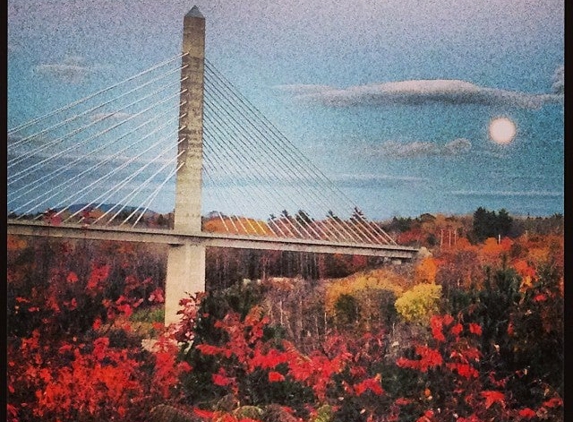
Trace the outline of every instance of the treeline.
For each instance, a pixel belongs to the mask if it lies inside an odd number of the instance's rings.
[[[452,242],[464,237],[474,245],[489,238],[499,238],[507,237],[514,239],[524,235],[535,236],[564,235],[564,224],[563,215],[558,213],[548,217],[513,216],[505,209],[495,211],[480,207],[470,216],[447,216],[439,214],[435,215],[425,213],[416,218],[406,217],[395,217],[389,222],[381,223],[381,227],[404,244],[429,247],[444,246],[451,246]]]

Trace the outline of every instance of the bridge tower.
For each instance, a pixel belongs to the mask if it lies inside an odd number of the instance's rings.
[[[201,211],[203,132],[203,101],[204,79],[205,37],[205,19],[195,5],[184,17],[182,46],[181,99],[179,127],[179,152],[184,151],[178,160],[178,171],[176,177],[176,193],[174,215],[174,231],[187,234],[197,233],[201,231]],[[205,246],[198,242],[194,244],[173,245],[169,247],[166,279],[165,314],[165,324],[179,321],[179,301],[188,294],[205,290]]]

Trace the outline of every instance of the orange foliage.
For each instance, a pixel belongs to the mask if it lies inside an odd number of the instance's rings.
[[[7,250],[10,252],[22,250],[26,248],[27,244],[26,240],[21,238],[15,237],[17,236],[8,235],[7,238]]]
[[[456,249],[461,250],[474,250],[477,248],[471,244],[467,238],[462,237],[458,239],[454,246]]]
[[[426,257],[416,266],[415,271],[415,279],[417,283],[435,283],[438,266],[435,259],[431,257]]]
[[[521,259],[514,262],[513,266],[517,273],[521,276],[522,280],[520,288],[521,291],[524,291],[531,287],[533,280],[537,277],[537,273],[534,267],[530,265],[527,261]]]
[[[514,243],[508,238],[503,238],[498,244],[498,240],[494,238],[488,238],[484,243],[482,248],[482,252],[487,255],[499,255],[510,250],[511,246]]]

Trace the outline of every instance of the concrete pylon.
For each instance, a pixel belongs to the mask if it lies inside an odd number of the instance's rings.
[[[183,164],[176,175],[176,193],[174,215],[174,230],[186,233],[196,233],[201,231],[201,200],[202,184],[203,120],[204,65],[205,51],[205,19],[195,5],[184,17],[182,49],[181,90],[180,125],[178,153],[183,151],[178,160],[178,165]],[[180,299],[185,298],[187,294],[205,290],[205,246],[200,243],[170,246],[168,257],[166,280],[165,311],[165,325],[178,321],[180,317],[177,313]]]

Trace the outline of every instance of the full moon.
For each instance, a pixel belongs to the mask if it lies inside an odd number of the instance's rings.
[[[493,141],[499,144],[507,144],[511,142],[514,138],[516,134],[516,126],[512,121],[507,118],[497,118],[492,120],[489,126],[489,135]]]

